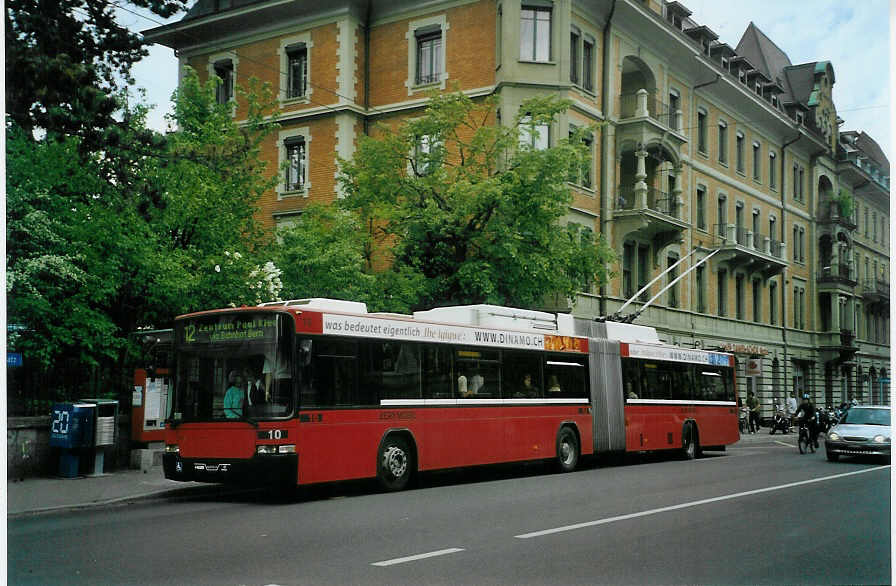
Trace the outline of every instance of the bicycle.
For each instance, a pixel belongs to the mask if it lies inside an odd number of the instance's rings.
[[[810,433],[808,425],[806,422],[801,420],[799,424],[799,429],[798,446],[800,454],[810,453],[814,453],[816,449],[814,439],[810,437]]]

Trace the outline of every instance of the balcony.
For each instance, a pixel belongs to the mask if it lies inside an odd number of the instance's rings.
[[[681,204],[678,194],[668,194],[652,187],[643,187],[639,188],[635,185],[624,185],[617,188],[616,204],[613,216],[616,228],[622,235],[633,235],[651,240],[658,250],[675,241],[680,241],[683,231],[691,225],[678,217]]]
[[[866,279],[862,285],[862,295],[865,301],[874,304],[882,304],[887,305],[889,302],[889,290],[890,286],[888,280],[878,279]]]
[[[840,205],[835,201],[829,201],[820,205],[820,211],[818,219],[818,223],[823,226],[828,226],[839,225],[851,231],[857,229],[857,225],[852,217],[841,215]]]
[[[818,284],[830,284],[843,286],[849,288],[857,286],[857,281],[852,263],[829,263],[821,262],[818,267],[817,280]]]
[[[681,129],[682,113],[680,109],[672,110],[669,105],[655,99],[643,88],[632,94],[624,94],[619,97],[618,107],[619,117],[616,132],[618,144],[629,141],[635,144],[667,143],[675,150],[687,141],[687,137],[683,134]]]
[[[715,257],[721,263],[727,263],[731,271],[742,270],[754,273],[759,273],[766,279],[780,273],[787,265],[785,253],[785,244],[734,224],[715,224],[713,246],[721,251]]]
[[[818,335],[819,350],[823,361],[828,362],[842,363],[851,360],[859,349],[857,344],[855,335],[853,331],[849,329],[842,329],[838,332],[823,332]]]

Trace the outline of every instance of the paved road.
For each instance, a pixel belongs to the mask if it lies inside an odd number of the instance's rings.
[[[436,474],[425,477],[420,488],[397,494],[379,494],[365,483],[315,490],[285,504],[255,493],[160,502],[61,515],[16,519],[8,521],[9,584],[375,584],[697,584],[888,583],[890,579],[890,468],[866,461],[825,462],[823,453],[803,456],[771,436],[761,442],[729,448],[728,453],[688,462],[647,456],[627,465],[593,465],[570,475],[549,474],[539,465]]]

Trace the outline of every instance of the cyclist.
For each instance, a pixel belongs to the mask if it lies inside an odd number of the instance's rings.
[[[805,393],[802,397],[803,401],[798,407],[795,416],[798,421],[804,421],[808,427],[810,439],[813,443],[816,450],[819,446],[817,439],[818,433],[815,414],[816,410],[815,406],[811,403],[809,394]]]

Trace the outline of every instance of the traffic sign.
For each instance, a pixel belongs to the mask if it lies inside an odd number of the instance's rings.
[[[7,354],[7,367],[21,367],[23,363],[23,357],[21,353],[9,352]]]

